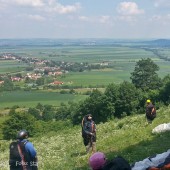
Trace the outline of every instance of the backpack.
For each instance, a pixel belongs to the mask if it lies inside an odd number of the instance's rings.
[[[156,109],[153,105],[152,112],[152,114],[150,114],[150,119],[153,120],[156,118]]]
[[[9,165],[15,165],[16,161],[21,161],[21,159],[18,149],[18,142],[12,142],[9,147],[10,153],[9,157],[10,155],[9,160]]]
[[[121,156],[117,156],[117,157],[105,164],[103,168],[100,170],[131,170],[130,164],[122,157]]]
[[[146,111],[146,117],[151,120],[154,120],[156,117],[156,108],[155,107],[151,102],[148,106],[147,104]]]
[[[25,148],[25,146],[28,141],[22,142],[14,141],[10,144],[9,148],[10,152],[9,157],[9,165],[12,166],[19,166],[19,165],[21,162],[21,157],[18,149],[18,145],[20,147],[24,155],[24,158],[26,154],[24,153],[26,153]]]
[[[84,130],[84,126],[87,121],[87,115],[83,117],[81,125],[82,129],[82,137],[84,138],[88,137],[87,136]]]

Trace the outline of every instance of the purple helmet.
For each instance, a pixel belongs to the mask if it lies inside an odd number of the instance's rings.
[[[103,166],[106,162],[106,157],[104,153],[100,152],[97,152],[93,154],[89,159],[89,163],[90,167],[94,170],[97,170],[103,167]]]

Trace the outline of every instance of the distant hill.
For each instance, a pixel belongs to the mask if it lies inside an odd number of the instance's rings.
[[[169,47],[170,45],[170,39],[155,39],[157,40],[149,41],[148,44],[161,47]]]
[[[104,45],[111,46],[135,46],[146,45],[144,46],[151,45],[157,45],[159,46],[170,45],[170,40],[164,39],[151,40],[137,39],[103,39],[98,38],[76,39],[59,39],[37,38],[35,39],[0,39],[0,47],[17,47],[28,46],[32,47],[41,46],[41,47],[46,46],[44,47],[49,46],[51,47],[56,46],[106,46]]]

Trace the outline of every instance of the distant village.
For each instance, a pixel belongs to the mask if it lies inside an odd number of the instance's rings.
[[[10,77],[11,81],[14,82],[19,82],[28,79],[35,80],[35,81],[40,78],[44,76],[44,75],[49,76],[53,76],[55,77],[60,76],[64,73],[66,73],[69,71],[62,70],[62,72],[60,66],[55,66],[53,67],[50,65],[51,61],[47,60],[43,60],[36,58],[24,57],[16,56],[10,53],[6,54],[4,54],[0,56],[0,61],[7,60],[14,60],[18,62],[19,63],[26,63],[28,66],[28,68],[26,68],[26,73],[21,76],[15,76],[19,74],[11,74]],[[59,81],[55,81],[49,84],[54,85],[60,85],[64,83]],[[7,76],[6,74],[1,74],[0,77],[3,78]],[[0,85],[4,83],[5,82],[1,80],[0,83]],[[9,78],[9,75],[8,76]]]
[[[61,81],[56,81],[57,77],[61,76],[71,71],[76,72],[82,72],[86,70],[97,69],[108,67],[109,67],[109,63],[107,62],[102,62],[95,65],[90,65],[87,63],[75,63],[60,61],[54,61],[36,58],[34,57],[24,57],[18,56],[14,54],[10,53],[0,54],[0,61],[7,60],[14,60],[18,62],[19,63],[23,63],[27,64],[27,67],[25,69],[24,74],[14,73],[10,74],[1,74],[0,77],[0,84],[1,86],[4,82],[3,78],[7,76],[10,77],[11,81],[13,82],[17,82],[29,80],[35,81],[43,77],[53,77],[53,81],[48,84],[53,86],[58,85],[62,85],[65,83]]]

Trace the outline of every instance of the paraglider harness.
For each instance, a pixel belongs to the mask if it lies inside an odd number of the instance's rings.
[[[13,141],[10,145],[9,150],[10,148],[10,156],[9,161],[10,169],[15,168],[13,169],[18,168],[24,170],[35,170],[39,169],[37,167],[37,162],[36,158],[32,159],[31,158],[30,154],[26,151],[25,146],[28,142],[28,140],[27,140],[23,142],[17,141]]]
[[[84,128],[85,124],[87,121],[87,115],[83,117],[81,126],[82,128],[82,136],[84,145],[87,146],[89,141],[88,136],[85,131]]]
[[[146,109],[146,116],[148,119],[153,120],[156,118],[156,109],[153,104],[149,104]]]
[[[87,146],[90,140],[90,144],[91,143],[95,141],[96,141],[96,134],[92,135],[87,134],[84,129],[87,122],[88,122],[87,117],[87,115],[83,117],[85,118],[82,119],[82,125],[81,123],[82,129],[82,134],[84,145]],[[92,133],[94,131],[95,125],[93,121],[92,128],[91,126],[92,129]]]
[[[125,160],[122,156],[118,156],[113,159],[107,162],[101,169],[102,170],[131,170],[130,164],[129,164],[127,160]]]

